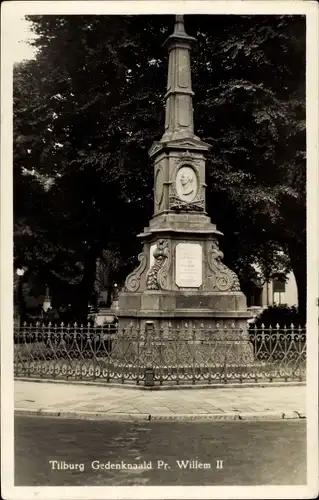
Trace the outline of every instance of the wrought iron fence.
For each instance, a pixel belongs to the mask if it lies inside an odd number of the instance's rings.
[[[97,327],[78,325],[42,325],[38,323],[34,325],[25,324],[14,328],[14,367],[15,377],[72,380],[83,380],[143,384],[147,385],[184,384],[209,384],[257,382],[262,381],[304,381],[306,373],[306,329],[296,326],[268,328],[247,327],[246,331],[233,327],[204,327],[196,328],[188,325],[178,328],[155,329],[151,322],[144,329],[132,328],[121,330],[114,325]]]

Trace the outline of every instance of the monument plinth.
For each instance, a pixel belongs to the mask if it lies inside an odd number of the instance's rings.
[[[124,290],[119,294],[119,328],[125,328],[131,325],[141,328],[145,327],[146,322],[153,321],[155,327],[164,330],[177,328],[186,322],[198,327],[235,327],[246,331],[249,315],[246,305],[246,299],[241,291],[238,277],[222,262],[223,254],[219,248],[218,238],[223,235],[211,221],[205,210],[205,155],[210,147],[194,134],[190,58],[190,51],[195,39],[185,34],[183,16],[176,16],[174,33],[169,37],[166,43],[169,53],[169,63],[166,102],[165,131],[160,141],[153,144],[149,152],[154,164],[154,214],[148,225],[139,236],[143,245],[143,250],[138,257],[140,265],[127,277]]]

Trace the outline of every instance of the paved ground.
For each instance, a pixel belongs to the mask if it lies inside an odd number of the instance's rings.
[[[306,420],[248,422],[244,421],[221,422],[107,421],[77,420],[33,416],[20,416],[15,418],[15,486],[115,486],[146,485],[150,486],[177,485],[287,485],[306,484]],[[131,469],[124,466],[144,463],[152,469]],[[121,469],[100,468],[120,463]],[[199,468],[199,463],[208,464],[209,468]],[[217,460],[222,461],[223,468],[217,468]],[[78,470],[70,470],[72,465],[78,464]]]
[[[306,387],[302,386],[221,388],[172,390],[164,391],[141,391],[119,387],[95,386],[42,382],[36,382],[15,380],[15,408],[16,414],[36,413],[57,416],[86,418],[127,419],[205,419],[216,420],[253,419],[304,418],[306,410]]]

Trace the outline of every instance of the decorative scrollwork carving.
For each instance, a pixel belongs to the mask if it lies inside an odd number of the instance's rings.
[[[168,249],[168,244],[166,240],[160,239],[158,242],[153,254],[155,261],[148,273],[147,276],[146,288],[149,290],[153,290],[162,289],[166,286],[167,282],[168,274],[168,268],[170,259],[168,259],[170,253]]]
[[[181,154],[174,160],[175,168],[172,174],[172,180],[169,199],[169,208],[177,212],[188,212],[192,211],[201,212],[205,211],[204,196],[205,186],[200,179],[199,170],[201,162],[195,158],[194,154],[187,151]],[[188,199],[182,196],[180,192],[180,187],[177,186],[178,182],[178,172],[184,168],[192,169],[194,178],[194,188],[196,185],[196,193],[194,199]]]
[[[195,155],[191,152],[187,150],[179,155],[177,159],[176,157],[174,164],[178,166],[181,164],[185,163],[189,163],[193,165],[199,165],[200,163],[198,159],[196,159]]]
[[[157,276],[157,282],[159,286],[159,288],[164,290],[168,289],[169,273],[169,271],[171,263],[171,253],[168,248],[169,247],[166,247],[165,252],[166,258],[162,266],[159,270]]]
[[[229,269],[226,265],[222,263],[221,259],[223,259],[223,252],[219,248],[217,241],[213,241],[212,248],[209,252],[208,256],[208,260],[209,266],[213,272],[215,278],[214,289],[224,292],[225,291],[241,291],[239,281],[236,273]]]
[[[139,266],[131,273],[130,273],[126,279],[125,283],[125,287],[124,289],[125,291],[134,292],[138,291],[138,290],[140,286],[140,282],[141,276],[145,269],[147,264],[147,256],[143,253],[138,254],[138,259],[140,262]]]
[[[204,201],[203,199],[197,200],[192,201],[194,202],[189,202],[182,200],[178,197],[174,195],[170,197],[170,208],[171,210],[180,211],[203,211],[204,209]]]

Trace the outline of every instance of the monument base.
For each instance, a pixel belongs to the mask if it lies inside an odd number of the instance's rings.
[[[120,348],[126,352],[126,359],[141,359],[141,355],[149,352],[150,363],[155,366],[197,366],[210,364],[217,365],[223,365],[231,363],[246,365],[254,362],[253,346],[249,339],[247,320],[251,314],[244,309],[245,298],[241,292],[233,293],[178,292],[146,291],[142,293],[122,293],[120,298],[121,306],[117,312],[119,323],[119,332],[123,332],[119,338]]]
[[[237,366],[254,363],[253,346],[249,340],[247,320],[252,316],[247,310],[246,298],[240,289],[240,285],[237,275],[221,262],[223,255],[219,249],[216,228],[205,214],[168,214],[155,216],[150,222],[150,226],[140,235],[143,239],[143,251],[139,256],[140,265],[126,278],[125,286],[119,295],[119,308],[117,312],[119,329],[124,334],[118,339],[120,348],[125,349],[125,359],[140,363],[145,353],[147,366],[160,368],[188,367],[191,371],[197,369],[201,370],[203,366],[222,366],[231,363]],[[137,338],[145,332],[145,341],[137,342],[129,333],[137,331]],[[136,347],[137,352],[130,351]]]
[[[153,362],[157,366],[165,366],[177,364],[202,363],[207,364],[210,360],[214,364],[224,364],[230,361],[236,364],[254,363],[253,346],[249,340],[247,320],[252,316],[246,306],[246,298],[241,291],[214,292],[202,290],[180,290],[145,290],[141,292],[122,291],[120,295],[119,308],[117,312],[119,323],[119,331],[128,332],[127,340],[123,337],[122,342],[127,342],[126,350],[129,350],[130,332],[138,331],[146,335]],[[180,356],[174,358],[174,349],[180,352]],[[207,350],[211,350],[211,355],[207,357]]]
[[[117,312],[120,327],[125,329],[130,326],[137,328],[144,328],[147,321],[153,321],[155,329],[164,329],[170,324],[173,329],[180,327],[185,323],[191,323],[196,329],[202,326],[215,328],[217,324],[222,327],[230,327],[234,324],[236,329],[247,328],[247,319],[251,318],[251,313],[247,311],[245,296],[240,292],[213,292],[147,290],[141,293],[124,292],[120,293],[120,303]]]
[[[181,336],[176,332],[172,332],[171,336],[167,335],[160,337],[148,339],[147,337],[141,341],[133,340],[129,334],[126,339],[124,334],[113,343],[112,354],[112,360],[120,363],[124,358],[126,367],[131,366],[138,366],[145,369],[148,367],[156,368],[162,372],[183,371],[201,371],[205,369],[210,371],[217,372],[228,370],[234,367],[241,367],[244,372],[246,367],[255,363],[254,357],[253,346],[248,337],[243,331],[241,335],[240,341],[237,335],[232,340],[222,332],[218,339],[215,338],[214,332],[210,332],[211,338],[206,335],[206,339],[194,340],[197,334],[194,334],[194,338]]]
[[[115,308],[100,308],[98,312],[98,313],[94,314],[94,322],[97,327],[105,325],[109,325],[113,324],[116,320],[117,313]]]

